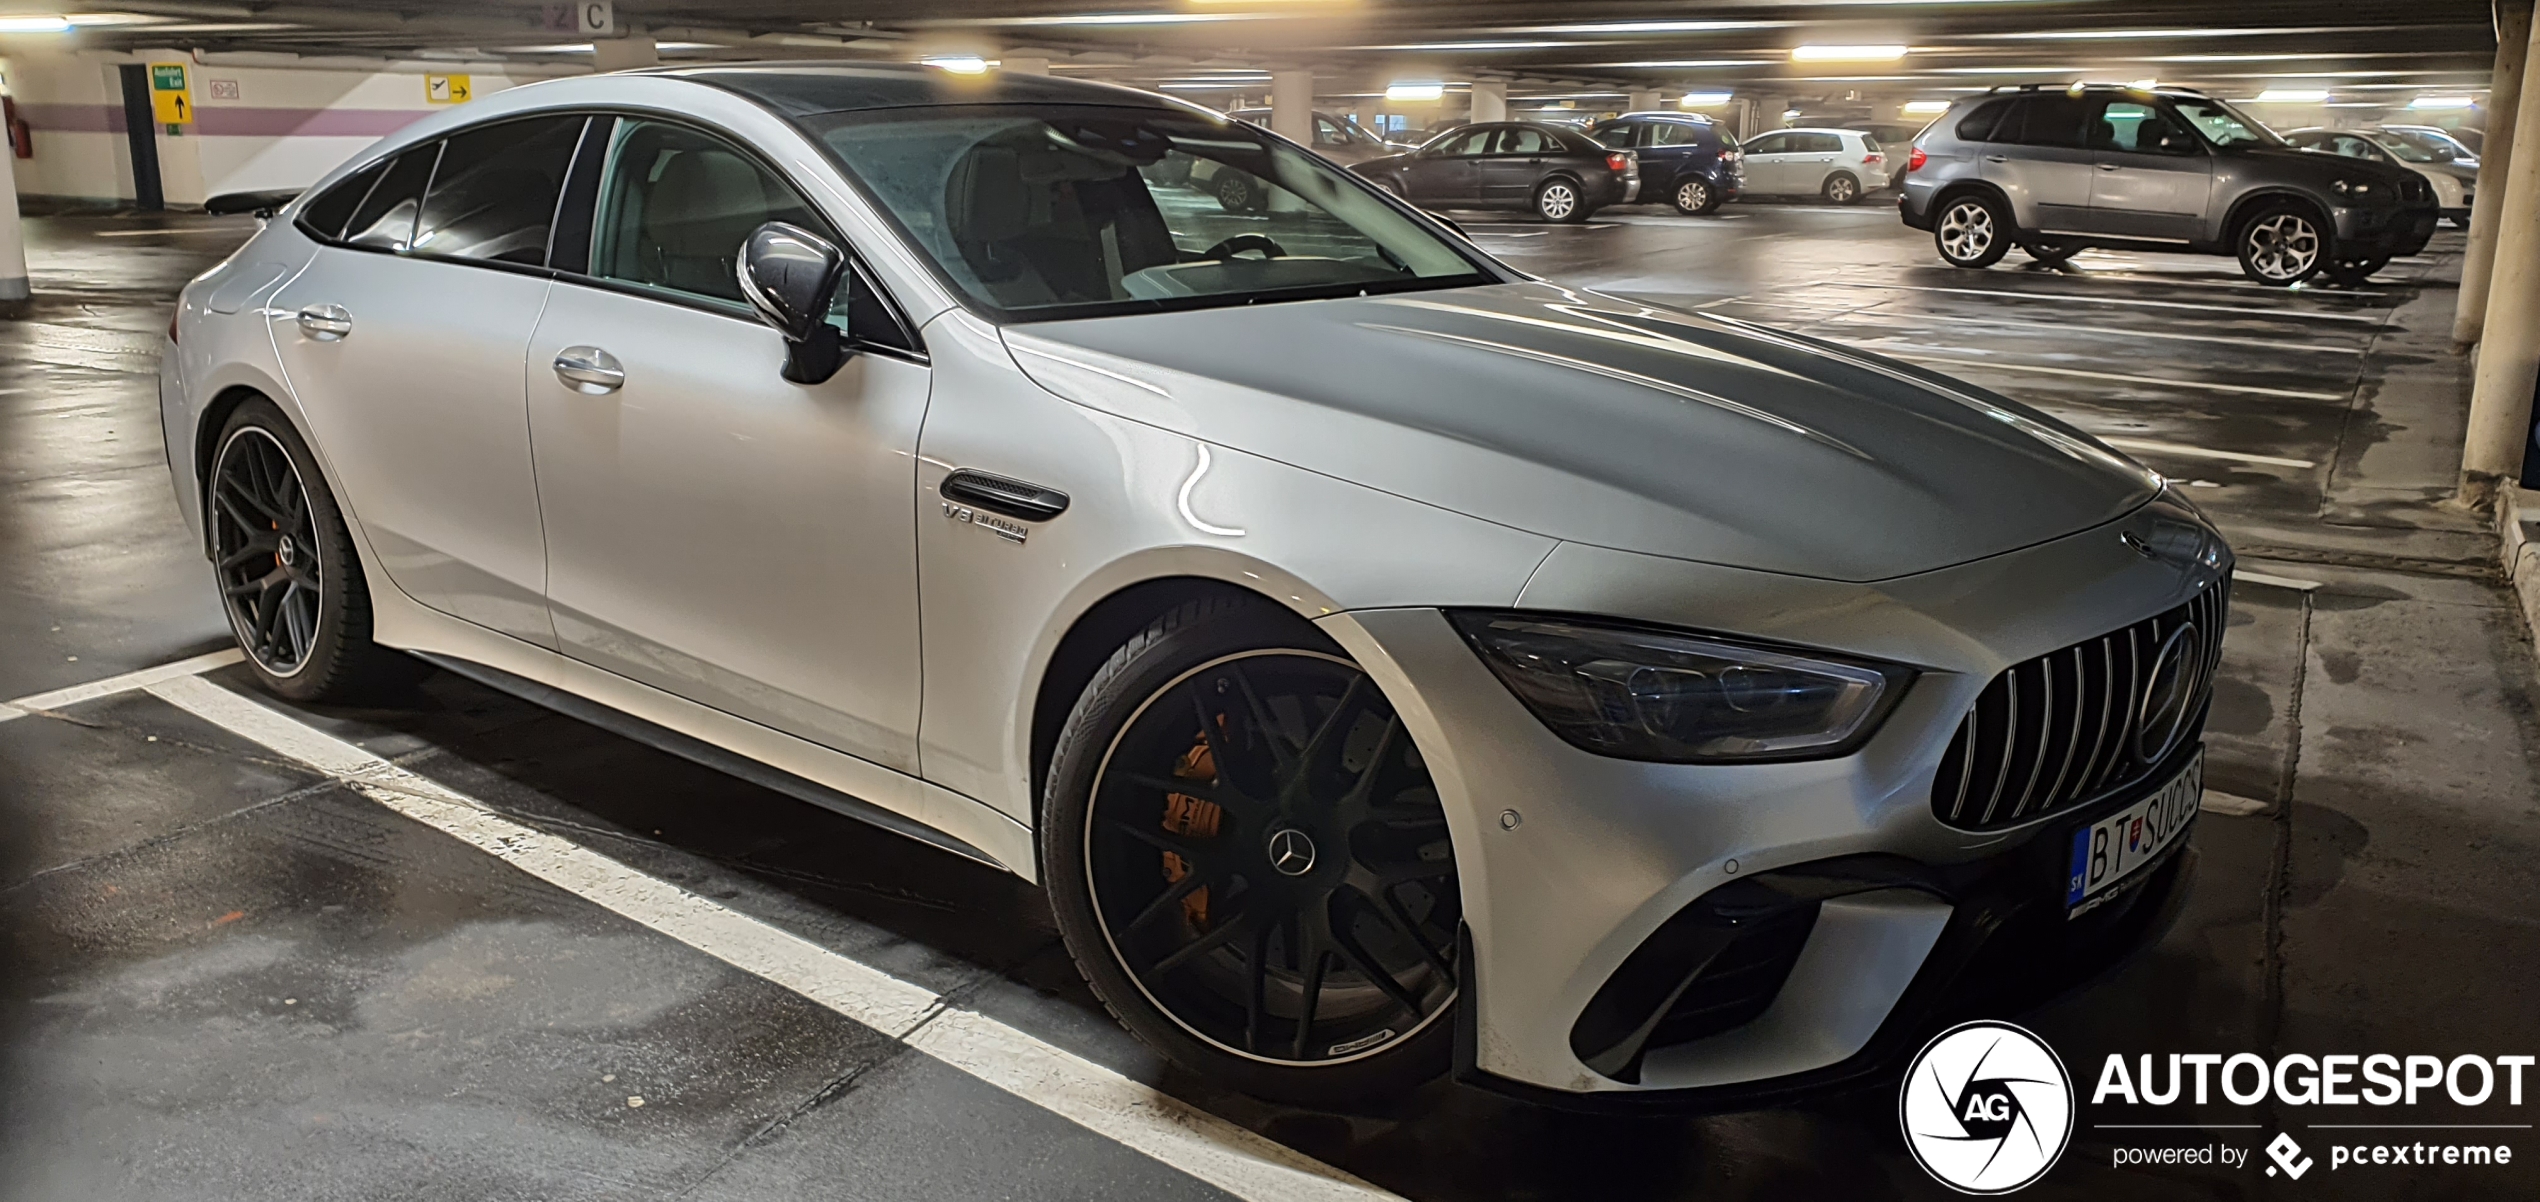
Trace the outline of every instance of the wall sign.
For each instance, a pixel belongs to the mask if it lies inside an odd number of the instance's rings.
[[[187,67],[182,64],[151,64],[149,68],[154,119],[162,125],[179,126],[192,124],[194,120],[194,107],[188,91]]]
[[[471,76],[459,74],[455,75],[425,75],[426,99],[428,103],[445,104],[467,103],[471,96]]]

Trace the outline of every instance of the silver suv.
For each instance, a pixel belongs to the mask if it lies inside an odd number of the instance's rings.
[[[2024,84],[1962,99],[1923,132],[1912,149],[1899,208],[1908,227],[1932,231],[1941,257],[1958,267],[1987,268],[2016,244],[2039,261],[2057,263],[2088,246],[2235,255],[2249,278],[2266,285],[2291,285],[2323,271],[2340,283],[2360,282],[2394,257],[2414,254],[2429,240],[2439,215],[2434,194],[2421,176],[2386,165],[2300,151],[2226,102],[2184,89],[2077,85],[2055,90]]]

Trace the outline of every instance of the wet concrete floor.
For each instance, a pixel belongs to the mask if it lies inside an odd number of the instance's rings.
[[[2534,664],[2475,523],[2434,508],[2456,465],[2466,366],[2446,348],[2459,234],[2358,288],[2256,289],[2225,259],[2087,252],[2068,270],[1951,271],[1876,198],[1858,208],[1738,204],[1707,220],[1636,206],[1570,228],[1459,214],[1486,248],[1545,277],[1826,336],[1950,371],[2066,416],[2186,483],[2245,556],[2212,723],[2209,780],[2230,806],[2201,816],[2193,895],[2167,938],[2081,993],[2022,1016],[2081,1076],[2080,1130],[2035,1197],[2484,1197],[2540,1191],[2540,1146],[2527,1127],[2467,1133],[2523,1153],[2511,1168],[2326,1169],[2332,1141],[2427,1134],[2330,1132],[2321,1123],[2529,1123],[2530,1109],[2093,1106],[2086,1094],[2105,1056],[2168,1052],[2512,1054],[2540,1043],[2526,980],[2539,948],[2540,783]],[[6,1078],[0,1078],[0,1196],[15,1198],[1204,1198],[1217,1190],[793,994],[552,887],[153,696],[128,692],[0,724],[0,923],[5,923]],[[1600,1119],[1533,1108],[1442,1083],[1390,1108],[1341,1116],[1267,1106],[1180,1076],[1139,1049],[1082,989],[1034,887],[436,672],[390,708],[289,712],[508,816],[902,977],[1412,1199],[1942,1197],[1900,1141],[1892,1084],[1798,1108],[1698,1119]],[[220,649],[227,641],[205,570],[175,515],[157,429],[152,355],[176,288],[245,235],[235,219],[67,216],[31,222],[36,311],[0,330],[0,697],[21,697]],[[2284,1131],[2323,1163],[2299,1184],[2249,1165],[2115,1166],[2125,1149],[2260,1145]],[[236,667],[209,679],[250,691]]]

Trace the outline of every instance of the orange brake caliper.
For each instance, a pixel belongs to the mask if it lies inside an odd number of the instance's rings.
[[[1223,814],[1222,808],[1211,802],[1185,794],[1168,793],[1161,825],[1167,832],[1187,838],[1203,839],[1216,837]],[[1195,736],[1194,745],[1179,758],[1171,774],[1177,779],[1214,784],[1218,774],[1205,736]],[[1192,926],[1205,930],[1209,900],[1209,887],[1201,886],[1182,899],[1183,913]],[[1163,873],[1167,882],[1180,882],[1192,869],[1176,852],[1161,852]]]

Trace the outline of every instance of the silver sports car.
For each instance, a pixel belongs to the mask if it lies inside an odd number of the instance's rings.
[[[1441,1075],[1568,1105],[1742,1107],[1883,1072],[1940,1022],[2045,998],[2152,939],[2183,891],[2231,554],[2202,516],[2155,475],[2052,417],[1941,375],[1812,339],[1558,286],[1506,268],[1425,215],[1276,136],[1164,97],[1078,82],[881,66],[761,65],[584,77],[512,89],[414,124],[286,202],[234,257],[185,288],[161,379],[175,487],[257,675],[286,698],[341,698],[425,658],[1041,883],[1083,973],[1126,1026],[1189,1068],[1262,1096],[1337,1104]],[[1256,211],[1150,183],[1204,163],[1241,169],[1273,190]]]

